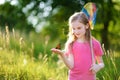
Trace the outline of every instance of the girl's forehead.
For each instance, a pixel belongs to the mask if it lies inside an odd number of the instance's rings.
[[[71,27],[81,26],[85,25],[84,24],[78,21],[74,21],[71,23]]]

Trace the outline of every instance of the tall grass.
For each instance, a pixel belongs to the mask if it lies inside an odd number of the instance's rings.
[[[104,53],[105,53],[103,57],[105,65],[104,69],[100,71],[97,75],[99,79],[97,80],[120,80],[120,67],[119,69],[120,65],[119,62],[120,64],[120,54],[116,52],[114,52],[110,50],[106,51],[104,49]]]
[[[54,46],[55,42],[50,43],[49,40],[50,39],[49,36],[44,37],[40,38],[41,36],[37,37],[32,33],[28,36],[21,35],[19,32],[15,32],[14,28],[12,32],[9,32],[8,28],[7,26],[5,32],[0,31],[0,80],[67,80],[68,70],[63,63],[62,61],[62,63],[58,60],[57,55],[52,54],[50,50],[50,48]],[[120,80],[120,63],[120,54],[111,50],[107,50],[107,51],[104,49],[105,56],[104,54],[103,59],[105,63],[105,68],[101,70],[101,71],[97,73],[97,80]]]

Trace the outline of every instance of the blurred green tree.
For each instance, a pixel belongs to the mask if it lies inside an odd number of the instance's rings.
[[[8,26],[11,31],[14,26],[15,29],[19,29],[22,30],[26,32],[29,32],[30,30],[34,30],[33,29],[32,25],[27,23],[27,19],[25,18],[27,18],[20,8],[16,6],[11,5],[9,2],[7,2],[1,5],[0,6],[0,26],[4,29],[5,26]]]
[[[120,6],[120,5],[119,1],[115,0],[96,0],[95,3],[97,4],[98,8],[97,18],[97,22],[98,24],[102,24],[103,25],[101,29],[101,33],[100,31],[102,39],[102,43],[106,44],[105,45],[105,48],[108,49],[110,48],[110,40],[112,39],[109,39],[109,36],[111,33],[109,29],[111,28],[109,27],[114,27],[116,26],[112,26],[110,25],[111,21],[114,25],[117,23],[117,19],[120,19],[119,15],[120,17],[119,12],[120,10],[115,7],[116,6]],[[114,36],[119,35],[114,32],[114,28],[112,31],[114,34]],[[120,29],[119,26],[118,29]],[[113,39],[113,34],[112,37]]]

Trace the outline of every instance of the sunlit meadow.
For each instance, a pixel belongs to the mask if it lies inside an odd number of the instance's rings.
[[[40,36],[38,37],[32,33],[28,36],[23,35],[13,29],[12,32],[9,32],[8,27],[6,27],[5,31],[0,31],[0,80],[67,80],[68,70],[65,66],[62,61],[60,61],[56,54],[53,54],[50,50],[51,47],[55,46],[57,42],[50,42],[50,37],[48,36],[44,37]],[[120,55],[118,52],[110,50],[106,50],[103,48],[105,54],[103,57],[105,64],[105,68],[101,70],[101,71],[97,73],[97,80],[120,80]]]

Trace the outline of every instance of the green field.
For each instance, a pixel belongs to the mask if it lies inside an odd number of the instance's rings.
[[[8,32],[10,31],[6,29],[6,31],[0,32],[0,80],[67,80],[68,70],[63,63],[58,59],[57,55],[51,53],[50,48],[56,45],[57,41],[55,42],[50,42],[49,37],[50,36],[44,37],[41,36],[37,37],[32,32],[29,36],[25,36],[25,34],[20,34],[19,32],[15,32],[13,29],[13,32]],[[105,63],[105,68],[98,72],[97,76],[97,80],[120,80],[120,56],[119,52],[110,50],[104,50],[105,54],[104,53],[103,59]]]

